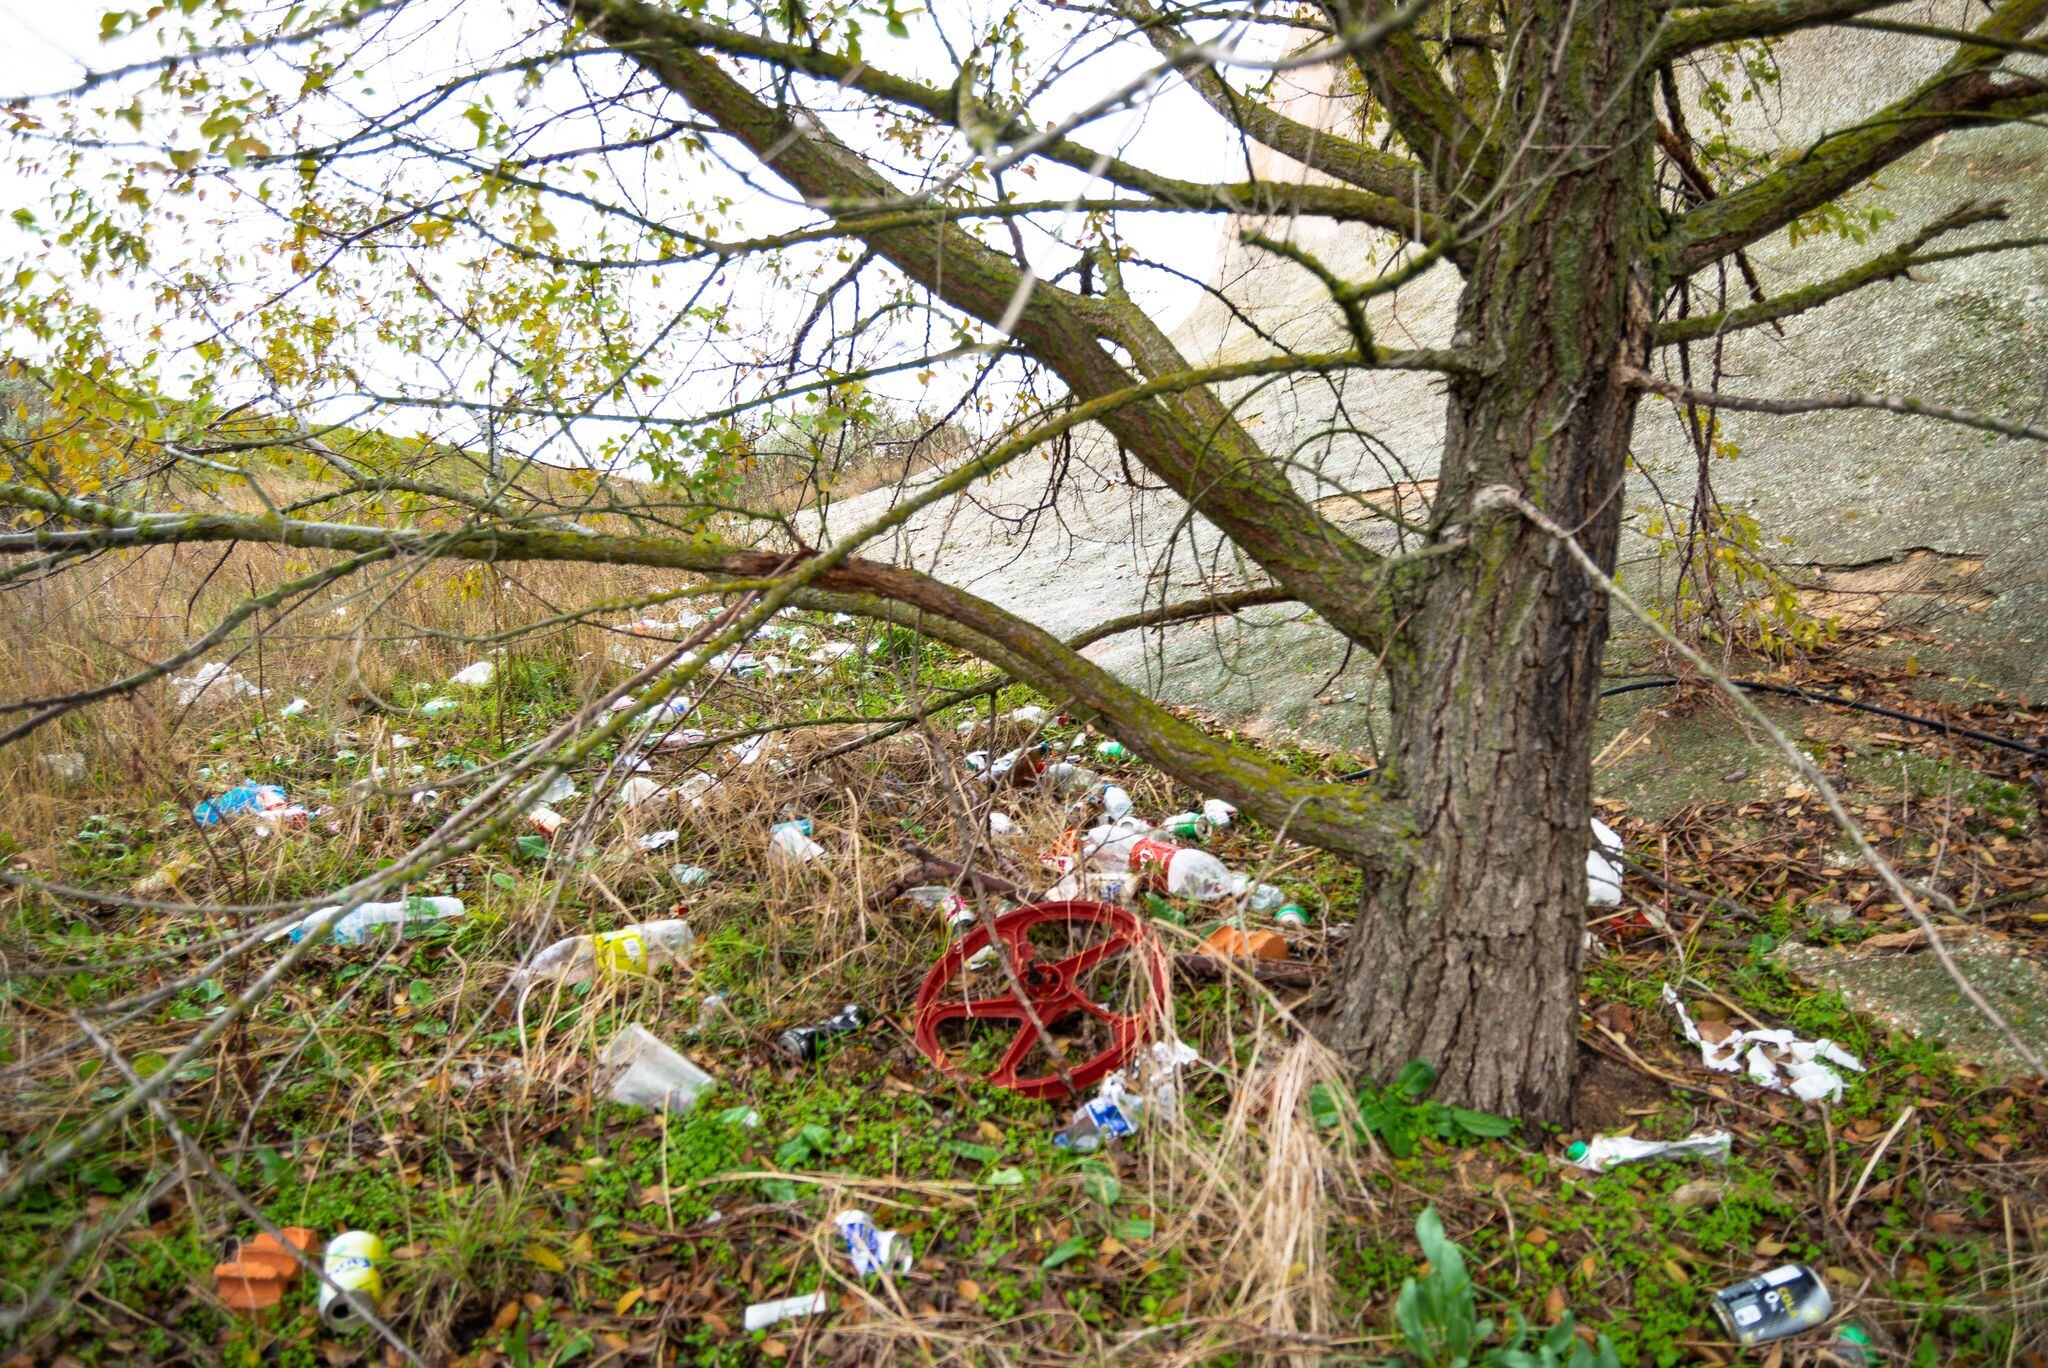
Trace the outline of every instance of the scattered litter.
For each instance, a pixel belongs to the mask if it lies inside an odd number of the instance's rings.
[[[393,732],[388,743],[393,751],[407,750],[417,744],[417,739],[408,735]]]
[[[288,938],[295,945],[331,922],[330,943],[350,946],[363,944],[385,926],[393,928],[396,939],[415,933],[422,928],[467,915],[464,901],[452,896],[416,896],[397,901],[361,904],[345,910],[343,904],[322,908],[271,935],[268,939]]]
[[[686,888],[698,887],[708,885],[715,877],[712,871],[704,867],[679,863],[671,867],[669,873],[679,886]]]
[[[211,826],[234,818],[246,818],[258,822],[259,834],[266,835],[275,826],[302,822],[314,815],[310,809],[291,803],[282,786],[245,781],[215,798],[200,802],[193,810],[194,819],[202,826]]]
[[[846,1004],[839,1013],[818,1023],[787,1029],[776,1038],[775,1044],[784,1054],[799,1063],[807,1063],[815,1060],[821,1041],[859,1030],[866,1023],[865,1011],[856,1004]]]
[[[680,838],[680,832],[676,829],[666,829],[645,834],[636,838],[634,843],[638,849],[645,851],[656,851],[673,844]]]
[[[1287,903],[1286,892],[1276,886],[1264,883],[1244,881],[1238,892],[1247,910],[1261,915],[1270,913],[1276,915]]]
[[[1789,1337],[1823,1323],[1833,1312],[1832,1298],[1818,1272],[1806,1264],[1787,1264],[1713,1292],[1710,1304],[1714,1314],[1730,1337],[1745,1348]]]
[[[1575,1142],[1566,1151],[1567,1161],[1589,1172],[1600,1173],[1618,1165],[1654,1159],[1694,1156],[1726,1163],[1731,1154],[1731,1135],[1724,1131],[1697,1132],[1678,1141],[1657,1141],[1624,1136],[1596,1136],[1591,1141]]]
[[[1204,949],[1226,957],[1283,960],[1289,958],[1289,948],[1286,941],[1276,933],[1262,930],[1250,931],[1230,925],[1216,927],[1203,941]]]
[[[1128,754],[1127,748],[1120,742],[1112,739],[1100,742],[1094,748],[1094,753],[1099,759],[1110,760],[1116,760],[1126,758]]]
[[[620,787],[616,800],[619,806],[631,810],[662,799],[669,795],[669,791],[652,779],[637,775],[626,780]]]
[[[523,1083],[527,1077],[523,1061],[516,1056],[502,1061],[473,1060],[453,1062],[446,1071],[446,1079],[451,1090],[466,1093],[484,1090],[508,1083]]]
[[[84,756],[75,752],[58,752],[39,756],[36,763],[59,784],[69,788],[85,784],[89,772]]]
[[[680,1113],[690,1110],[700,1094],[716,1085],[716,1080],[636,1023],[627,1027],[608,1045],[601,1058],[603,1067],[621,1070],[611,1083],[607,1096],[618,1103]]]
[[[693,806],[701,806],[703,797],[719,783],[715,777],[707,773],[700,772],[691,775],[680,784],[675,791],[677,796]]]
[[[1007,838],[1019,834],[1019,829],[1014,819],[1008,814],[999,810],[993,810],[988,813],[987,819],[988,829],[991,837],[999,839]]]
[[[1028,705],[1014,710],[1007,715],[1008,721],[1025,725],[1036,726],[1044,724],[1048,719],[1049,715],[1045,709],[1036,705]]]
[[[441,795],[438,790],[426,789],[414,792],[410,799],[412,806],[423,807],[432,807],[438,803]]]
[[[239,672],[220,662],[208,662],[200,666],[191,676],[173,677],[171,684],[179,690],[175,701],[180,709],[188,709],[200,703],[217,704],[236,697],[259,697],[268,691],[259,688]]]
[[[487,687],[494,681],[496,665],[489,661],[478,661],[467,666],[450,678],[449,683],[462,687],[475,688]]]
[[[800,865],[817,859],[825,853],[824,848],[809,837],[813,826],[808,819],[778,823],[769,829],[768,856],[771,864]]]
[[[319,1314],[331,1330],[349,1330],[362,1323],[358,1311],[344,1293],[351,1293],[374,1305],[381,1301],[383,1286],[378,1265],[388,1257],[383,1241],[372,1233],[356,1230],[337,1235],[327,1246],[323,1262],[324,1279],[319,1294]]]
[[[303,697],[295,697],[280,710],[279,717],[287,719],[296,717],[308,711],[311,706],[309,701]]]
[[[857,1276],[868,1277],[878,1273],[908,1273],[913,1265],[914,1256],[908,1241],[898,1231],[877,1229],[866,1211],[854,1209],[840,1212],[833,1221],[848,1245],[848,1253]]]
[[[1183,812],[1167,816],[1160,824],[1161,831],[1179,840],[1206,842],[1213,833],[1214,827],[1204,815],[1194,812]]]
[[[1594,840],[1593,847],[1587,855],[1588,903],[1595,906],[1615,906],[1621,903],[1624,867],[1622,863],[1623,847],[1618,835],[1596,817],[1590,820]]]
[[[673,918],[632,925],[614,931],[564,938],[543,949],[528,966],[514,974],[515,981],[526,982],[555,978],[568,987],[592,980],[598,973],[638,975],[648,973],[666,963],[679,961],[696,941],[688,920]]]
[[[550,806],[554,804],[568,801],[580,796],[580,791],[571,776],[567,774],[557,774],[536,800],[538,804]]]
[[[1750,1078],[1772,1091],[1788,1092],[1806,1102],[1840,1100],[1845,1082],[1829,1063],[1860,1073],[1864,1067],[1859,1059],[1828,1039],[1812,1042],[1800,1040],[1791,1031],[1782,1029],[1746,1031],[1722,1027],[1728,1033],[1710,1041],[1694,1023],[1673,987],[1664,985],[1662,997],[1675,1011],[1686,1039],[1701,1048],[1703,1064],[1714,1070],[1733,1074],[1746,1066]]]
[[[1119,786],[1112,784],[1104,788],[1101,795],[1101,802],[1104,813],[1113,821],[1119,821],[1130,816],[1134,810],[1134,803],[1128,792]]]
[[[456,699],[445,696],[440,696],[429,700],[420,706],[419,710],[421,714],[431,716],[456,710],[461,706]]]
[[[824,1313],[829,1307],[823,1291],[809,1294],[749,1305],[745,1310],[743,1318],[744,1328],[749,1331],[763,1330],[786,1320],[800,1318]]]
[[[565,818],[544,803],[537,803],[527,809],[523,815],[525,821],[531,826],[544,838],[551,840],[565,822]]]
[[[1171,896],[1208,901],[1230,896],[1235,890],[1235,878],[1220,859],[1210,853],[1142,837],[1131,845],[1128,859],[1131,872],[1156,891],[1163,891]]]
[[[1067,1127],[1054,1137],[1055,1145],[1080,1153],[1091,1153],[1107,1140],[1134,1134],[1142,1119],[1143,1111],[1141,1101],[1131,1095],[1119,1075],[1113,1075],[1104,1081],[1096,1095],[1085,1102],[1074,1112]]]
[[[281,1301],[287,1286],[300,1273],[300,1264],[290,1250],[305,1254],[317,1243],[317,1233],[308,1227],[285,1227],[282,1232],[290,1248],[266,1231],[240,1243],[233,1258],[214,1267],[217,1293],[229,1311],[254,1312],[274,1307]]]
[[[1045,901],[1094,901],[1117,903],[1128,901],[1138,890],[1138,883],[1127,873],[1086,870],[1075,870],[1046,891]]]
[[[1214,798],[1205,800],[1201,806],[1202,813],[1216,830],[1228,828],[1236,818],[1238,811],[1237,807],[1223,800]]]
[[[1272,914],[1275,920],[1281,924],[1304,928],[1310,925],[1311,915],[1307,908],[1297,903],[1287,902],[1278,907]]]

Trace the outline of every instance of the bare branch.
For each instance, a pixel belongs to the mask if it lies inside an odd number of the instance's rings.
[[[1682,386],[1634,368],[1623,367],[1617,373],[1626,383],[1683,402],[1711,408],[1778,414],[1793,414],[1837,410],[1868,409],[1931,418],[2023,440],[2048,441],[2048,429],[1908,398],[1852,393],[1789,399],[1730,395]]]

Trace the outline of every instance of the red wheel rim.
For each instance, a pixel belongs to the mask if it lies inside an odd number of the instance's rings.
[[[1087,1089],[1124,1065],[1147,1033],[1167,991],[1165,956],[1143,922],[1133,913],[1115,905],[1088,901],[1064,901],[1022,907],[995,919],[995,933],[1008,947],[1032,1009],[1047,1029],[1080,1012],[1094,1017],[1108,1029],[1109,1047],[1082,1060],[1068,1056],[1067,1075],[1076,1089]],[[943,1073],[965,1076],[939,1041],[940,1026],[963,1020],[1015,1022],[1016,1033],[985,1081],[1032,1098],[1051,1098],[1070,1091],[1058,1072],[1020,1077],[1018,1071],[1039,1041],[1039,1033],[999,969],[979,975],[993,989],[987,996],[967,997],[966,961],[991,943],[989,927],[977,925],[947,949],[929,973],[919,994],[915,1038],[920,1049]],[[1133,958],[1136,982],[1147,998],[1137,1012],[1116,1013],[1090,994],[1088,978],[1099,966],[1122,957]],[[1044,960],[1027,934],[1032,928],[1050,923],[1087,924],[1105,928],[1109,935],[1058,960]]]

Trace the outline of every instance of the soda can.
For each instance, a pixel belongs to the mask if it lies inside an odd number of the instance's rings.
[[[777,1048],[797,1062],[806,1063],[815,1059],[819,1043],[823,1040],[860,1029],[865,1023],[865,1012],[857,1004],[847,1004],[840,1013],[819,1023],[784,1030],[776,1039]]]
[[[1310,922],[1310,916],[1307,910],[1301,905],[1289,902],[1277,909],[1273,915],[1276,922],[1306,928]]]
[[[343,1293],[354,1293],[373,1304],[381,1300],[383,1289],[378,1265],[387,1257],[383,1240],[370,1232],[354,1230],[338,1235],[326,1245],[322,1269],[324,1276],[318,1299],[319,1314],[330,1329],[343,1330],[362,1324],[358,1310]]]
[[[1107,760],[1123,759],[1128,753],[1127,748],[1120,742],[1112,739],[1100,742],[1094,749],[1094,754],[1099,758]]]
[[[1745,1348],[1791,1336],[1823,1323],[1832,1313],[1832,1302],[1824,1281],[1811,1266],[1789,1263],[1713,1293],[1712,1310],[1728,1336]]]

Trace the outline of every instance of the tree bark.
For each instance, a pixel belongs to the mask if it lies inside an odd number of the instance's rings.
[[[1399,630],[1386,661],[1394,721],[1392,776],[1416,823],[1415,857],[1368,877],[1364,905],[1323,1019],[1324,1034],[1354,1065],[1383,1081],[1417,1057],[1436,1066],[1442,1099],[1541,1122],[1566,1119],[1575,1056],[1590,809],[1590,745],[1607,619],[1604,597],[1543,533],[1519,517],[1470,514],[1471,494],[1496,482],[1520,490],[1578,536],[1604,568],[1613,565],[1636,395],[1621,373],[1647,355],[1656,210],[1651,179],[1649,80],[1636,62],[1655,17],[1645,0],[1568,1],[1542,7],[1505,80],[1509,100],[1531,130],[1496,227],[1482,238],[1460,303],[1460,332],[1501,359],[1491,374],[1454,379],[1433,533],[1470,537],[1469,551],[1424,562],[1396,589]]]

